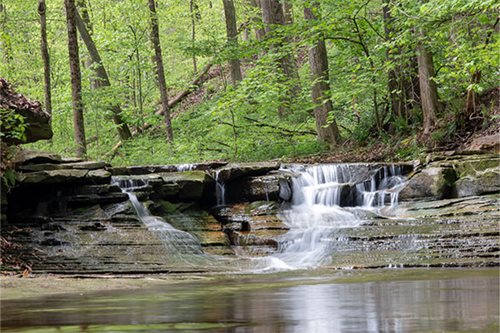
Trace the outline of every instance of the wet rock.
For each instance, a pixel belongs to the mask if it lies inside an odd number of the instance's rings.
[[[178,200],[182,201],[187,200],[197,200],[201,199],[204,191],[205,185],[213,181],[204,171],[188,171],[186,172],[178,172],[162,174],[161,177],[165,185],[162,186],[161,191],[163,191],[164,199]]]
[[[226,198],[233,202],[268,200],[278,200],[280,197],[280,191],[282,186],[288,186],[288,188],[283,189],[284,195],[286,197],[290,197],[287,195],[289,188],[288,183],[288,178],[286,175],[273,174],[268,175],[240,178],[227,184],[226,185]]]
[[[494,155],[489,154],[485,155],[475,155],[472,157],[467,158],[463,158],[457,161],[454,161],[452,165],[456,172],[458,178],[469,176],[474,176],[478,173],[484,171],[488,169],[500,169],[500,155]]]
[[[259,163],[239,163],[229,164],[224,167],[218,169],[214,171],[212,175],[215,180],[216,176],[217,178],[216,173],[218,173],[218,180],[224,183],[227,183],[234,180],[242,177],[259,176],[263,175],[273,170],[277,170],[281,167],[279,162],[261,162]]]
[[[111,180],[111,173],[105,170],[101,169],[97,169],[97,170],[89,170],[86,176],[86,181],[87,181],[93,184],[109,184]]]
[[[461,178],[457,181],[455,187],[457,197],[463,197],[481,195],[488,194],[499,193],[500,189],[500,168],[488,170],[478,173],[474,176],[468,176]]]
[[[69,243],[56,239],[52,238],[48,238],[40,242],[40,245],[45,246],[58,246],[69,245]]]
[[[113,175],[143,175],[159,173],[171,172],[192,171],[196,170],[201,171],[209,170],[218,168],[227,164],[227,162],[209,162],[205,163],[188,164],[170,165],[160,165],[138,166],[117,167],[107,168]]]
[[[427,198],[434,199],[442,199],[451,197],[456,175],[452,168],[442,167],[429,167],[422,170],[421,172],[416,174],[410,179],[405,187],[399,194],[400,200],[411,200]]]
[[[83,226],[78,228],[82,231],[104,231],[107,229],[105,225],[101,223],[98,222],[91,225]]]

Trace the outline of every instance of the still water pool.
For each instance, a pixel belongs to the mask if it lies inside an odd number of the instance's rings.
[[[371,272],[300,272],[267,275],[211,277],[172,283],[155,283],[150,286],[143,281],[140,287],[120,289],[121,279],[108,280],[114,290],[91,290],[92,281],[87,281],[85,290],[53,294],[48,290],[43,290],[44,295],[3,298],[1,304],[1,332],[214,332],[259,333],[292,332],[302,333],[361,332],[499,332],[499,270],[489,270],[390,270]],[[61,283],[80,284],[75,279],[63,279]],[[23,288],[22,282],[16,282],[16,288]],[[14,295],[7,292],[5,296]]]

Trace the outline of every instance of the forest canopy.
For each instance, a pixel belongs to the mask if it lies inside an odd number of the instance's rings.
[[[182,163],[216,159],[246,161],[299,156],[381,143],[393,147],[396,158],[408,158],[425,149],[454,143],[499,122],[498,108],[491,105],[488,95],[498,94],[499,56],[499,2],[492,0],[288,0],[108,0],[0,0],[0,75],[25,95],[41,101],[46,111],[52,115],[53,140],[29,144],[35,148],[111,161],[115,164]]]

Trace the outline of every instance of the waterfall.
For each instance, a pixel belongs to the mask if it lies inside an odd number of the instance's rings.
[[[286,167],[295,175],[292,181],[292,188],[293,194],[291,207],[283,211],[281,215],[282,220],[289,226],[290,230],[279,239],[278,253],[264,259],[266,267],[262,270],[276,270],[308,268],[316,267],[328,263],[334,253],[335,235],[339,229],[356,227],[364,222],[362,217],[368,211],[377,212],[386,205],[391,206],[397,205],[398,193],[403,188],[405,180],[401,168],[385,166],[374,167],[359,164],[329,164],[331,165],[301,166]]]
[[[220,176],[220,170],[216,170],[215,172],[216,190],[216,200],[217,206],[223,206],[226,204],[225,199],[225,185]]]
[[[176,229],[168,223],[156,216],[152,216],[148,209],[139,201],[135,193],[148,190],[148,184],[147,180],[113,177],[112,183],[117,185],[121,188],[123,192],[127,194],[132,205],[140,221],[154,234],[158,237],[166,249],[169,255],[180,257],[187,254],[203,254],[199,241],[189,233]]]

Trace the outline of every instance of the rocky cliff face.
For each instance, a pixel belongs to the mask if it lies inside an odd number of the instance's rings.
[[[11,135],[12,128],[12,124],[3,123],[1,130],[3,134],[2,141],[7,144],[14,144],[34,142],[40,140],[52,138],[53,135],[50,123],[50,115],[43,110],[40,103],[29,99],[22,95],[15,92],[6,80],[0,78],[0,110],[2,110],[2,117],[6,119],[13,119],[12,114],[20,115],[23,119],[23,124],[26,126],[24,131],[25,137],[21,138]]]
[[[282,209],[290,204],[293,194],[291,183],[296,174],[289,170],[282,170],[278,163],[226,165],[222,163],[191,165],[113,168],[104,162],[93,162],[62,158],[53,154],[43,154],[26,151],[16,159],[16,185],[8,194],[7,226],[3,217],[2,238],[11,246],[2,246],[2,269],[22,269],[24,264],[37,273],[80,274],[116,274],[209,271],[217,270],[216,266],[188,265],[169,253],[158,237],[140,221],[128,198],[118,186],[120,179],[144,183],[134,193],[152,215],[159,216],[174,227],[195,236],[205,253],[233,257],[237,255],[256,257],[272,254],[278,249],[280,239],[290,228],[280,216]],[[336,254],[329,267],[336,268],[369,268],[394,266],[463,266],[498,265],[497,224],[500,218],[496,195],[500,188],[498,155],[479,154],[462,156],[456,155],[430,157],[427,162],[416,167],[406,164],[400,167],[409,179],[400,194],[400,205],[396,210],[367,213],[360,227],[340,229],[335,235]],[[352,175],[351,183],[342,188],[341,206],[351,206],[360,201],[356,196],[356,184],[362,184],[384,170],[384,164],[347,165]]]

